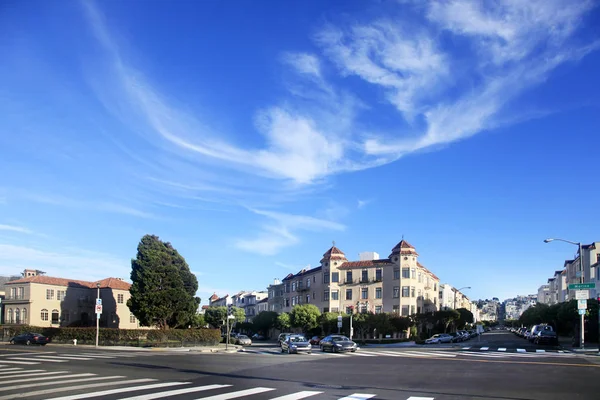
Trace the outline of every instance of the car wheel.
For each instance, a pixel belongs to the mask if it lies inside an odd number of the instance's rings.
[[[282,346],[281,348],[281,353],[284,353],[285,351]]]
[[[339,352],[338,351],[336,347],[334,345],[332,348],[332,352],[335,353]]]
[[[42,343],[39,345],[44,346],[46,345],[46,343]]]
[[[350,351],[354,353],[356,352],[356,349],[354,349],[352,350]]]
[[[14,345],[15,343],[15,341],[11,339],[10,342],[11,345]]]
[[[27,345],[31,345],[31,341],[29,340],[27,340],[25,344]]]
[[[322,352],[325,352],[325,350],[324,346],[321,345],[320,348]]]
[[[312,352],[310,351],[308,351],[308,354],[312,354]]]

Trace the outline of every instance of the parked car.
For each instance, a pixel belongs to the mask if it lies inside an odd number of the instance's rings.
[[[534,325],[531,329],[530,334],[528,337],[529,342],[534,342],[535,338],[537,337],[539,332],[544,331],[554,331],[551,325],[541,324],[539,325]]]
[[[255,340],[265,340],[265,337],[257,333],[256,332],[253,336],[252,334],[252,339]]]
[[[252,344],[252,340],[246,335],[240,334],[235,338],[235,344],[243,345],[250,345]]]
[[[540,330],[534,338],[533,343],[540,345],[541,344],[558,345],[558,338],[556,333],[552,330]]]
[[[431,338],[425,340],[425,344],[449,343],[452,341],[452,337],[448,334],[442,333],[444,334],[437,334],[433,335]]]
[[[320,341],[320,347],[322,351],[341,352],[347,351],[356,352],[358,348],[357,344],[349,339],[348,337],[341,335],[331,335],[324,338]]]
[[[38,333],[28,332],[12,337],[10,340],[10,344],[26,344],[24,345],[38,344],[43,346],[50,342],[50,338]]]
[[[448,334],[451,336],[452,336],[451,342],[454,343],[463,341],[465,339],[457,332],[452,332]]]
[[[312,350],[312,346],[308,340],[302,335],[293,334],[288,336],[281,344],[281,352],[288,352],[288,354],[304,352],[311,354]]]
[[[322,339],[322,337],[318,336],[313,336],[309,341],[311,345],[319,345],[319,344]]]

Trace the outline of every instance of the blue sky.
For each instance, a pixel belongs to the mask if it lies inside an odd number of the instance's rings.
[[[129,279],[131,261],[140,237],[150,232],[174,244],[198,276],[201,297],[264,288],[273,280],[309,265],[316,266],[333,239],[351,260],[363,251],[377,251],[383,258],[403,236],[418,249],[420,261],[449,285],[473,287],[465,293],[474,299],[534,293],[577,249],[564,243],[543,244],[546,236],[586,242],[600,240],[596,214],[600,191],[597,179],[600,117],[600,16],[595,2],[564,0],[503,0],[491,4],[467,1],[312,1],[92,2],[7,1],[0,8],[0,273],[13,275],[28,267],[44,270],[48,275],[91,280],[112,276]]]

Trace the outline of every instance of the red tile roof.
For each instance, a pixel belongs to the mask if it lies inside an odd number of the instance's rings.
[[[211,307],[207,305],[203,305],[201,308],[204,310],[208,309]]]
[[[346,260],[345,254],[338,248],[334,246],[332,246],[328,251],[323,254],[323,258],[319,261],[322,263],[325,261],[334,260]]]
[[[107,288],[123,290],[129,290],[132,285],[118,278],[107,278],[99,281],[93,282],[61,278],[51,277],[43,275],[39,275],[35,276],[27,277],[12,281],[6,283],[9,284],[35,283],[69,287],[75,287],[96,289],[99,282],[101,288]]]
[[[392,249],[392,252],[396,252],[402,249],[415,249],[414,247],[403,239]]]
[[[390,264],[389,259],[382,259],[380,260],[376,260],[354,261],[347,261],[337,268],[340,269],[345,269],[362,268],[378,266],[382,266],[386,264]]]
[[[212,293],[214,294],[209,298],[209,300],[214,301],[218,300],[219,298],[218,294],[217,296],[216,293]]]

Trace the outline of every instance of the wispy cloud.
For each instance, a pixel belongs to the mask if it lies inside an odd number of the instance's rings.
[[[371,199],[367,199],[363,200],[359,199],[357,202],[357,208],[360,209],[361,209],[365,207],[373,201]]]
[[[24,267],[44,270],[48,275],[81,279],[95,280],[111,276],[125,278],[129,277],[130,265],[128,260],[101,253],[78,249],[68,248],[49,251],[42,248],[7,244],[0,244],[0,264],[8,268],[15,269],[14,274]]]
[[[283,60],[292,67],[300,73],[310,75],[321,78],[321,69],[320,62],[317,56],[312,54],[304,53],[285,53],[283,56]]]
[[[0,231],[7,231],[20,233],[27,234],[32,234],[33,232],[25,227],[17,226],[12,225],[0,224]]]
[[[277,212],[254,209],[250,211],[265,217],[270,221],[262,226],[262,231],[257,235],[249,239],[238,239],[235,243],[235,247],[242,250],[263,255],[272,255],[276,254],[283,248],[291,246],[300,242],[297,232],[304,231],[315,231],[332,230],[341,231],[345,229],[344,225],[340,223],[316,218],[308,216],[288,214]]]

